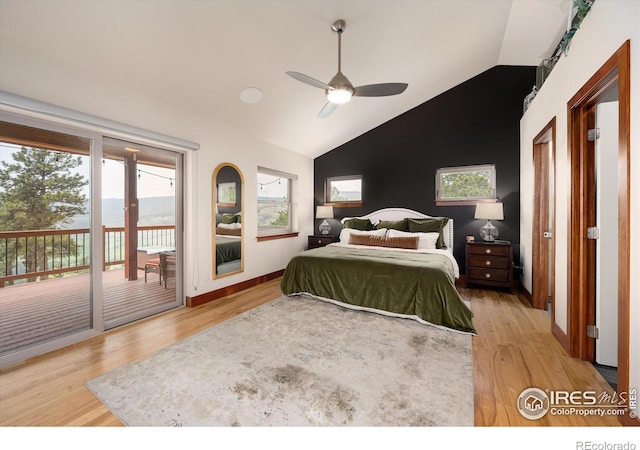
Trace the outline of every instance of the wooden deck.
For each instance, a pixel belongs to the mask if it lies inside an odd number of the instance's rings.
[[[51,279],[0,288],[0,354],[6,354],[39,343],[90,328],[91,324],[90,280],[89,273],[61,278]],[[171,278],[166,288],[159,284],[158,274],[149,274],[148,282],[144,283],[144,271],[138,270],[138,281],[129,281],[124,278],[124,269],[103,271],[103,307],[105,322],[152,307],[173,302],[175,298],[175,279]]]

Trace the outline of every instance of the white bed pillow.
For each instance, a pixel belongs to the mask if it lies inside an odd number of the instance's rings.
[[[407,232],[402,231],[393,229],[389,229],[387,235],[389,237],[419,237],[418,249],[436,249],[436,244],[439,237],[439,233],[435,232],[431,233]]]
[[[349,239],[351,234],[366,235],[380,236],[385,237],[388,229],[381,229],[377,230],[365,231],[357,230],[349,228],[343,228],[340,233],[340,242],[344,244],[349,244]]]
[[[230,224],[219,223],[218,226],[219,228],[224,229],[240,229],[241,227],[241,223],[236,223],[238,222]]]

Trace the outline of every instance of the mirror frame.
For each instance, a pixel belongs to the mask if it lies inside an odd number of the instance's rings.
[[[218,165],[214,171],[212,177],[212,279],[217,279],[240,273],[244,271],[244,232],[245,228],[244,189],[245,186],[243,174],[239,167],[231,163],[226,162]],[[240,269],[234,271],[218,275],[216,270],[217,266],[216,261],[216,238],[217,234],[216,230],[217,226],[216,222],[218,197],[217,186],[217,178],[220,171],[226,167],[230,167],[236,171],[240,180],[240,198],[235,201],[240,203],[240,210],[242,214],[242,222],[240,238],[241,246]]]

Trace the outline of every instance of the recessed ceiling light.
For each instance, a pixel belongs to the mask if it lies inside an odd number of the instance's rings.
[[[258,103],[262,99],[263,95],[262,91],[255,87],[247,87],[241,91],[239,95],[240,99],[243,103],[251,104]]]

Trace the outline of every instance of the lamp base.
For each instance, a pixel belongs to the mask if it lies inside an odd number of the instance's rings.
[[[489,219],[486,224],[480,228],[480,235],[483,240],[489,242],[493,242],[498,237],[499,233],[497,227],[493,226]]]
[[[320,233],[324,235],[326,235],[330,233],[331,229],[331,225],[325,220],[320,224],[319,229]]]

